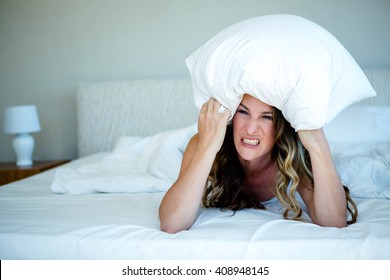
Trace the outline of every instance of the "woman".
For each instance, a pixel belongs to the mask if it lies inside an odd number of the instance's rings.
[[[184,154],[179,177],[166,194],[160,206],[161,230],[172,233],[190,228],[194,222],[201,200],[205,207],[220,207],[226,209],[237,210],[245,208],[253,208],[264,209],[263,204],[276,196],[286,209],[283,216],[287,219],[302,220],[302,209],[297,197],[299,196],[306,206],[310,218],[313,223],[323,226],[336,227],[343,227],[347,225],[347,209],[352,215],[352,223],[356,221],[357,208],[349,196],[348,189],[342,185],[333,162],[329,146],[322,129],[295,132],[279,111],[246,93],[232,120],[232,124],[227,125],[230,114],[229,110],[220,111],[221,104],[212,98],[200,108],[198,123],[198,132],[190,141]],[[348,202],[352,205],[353,210],[349,209]]]

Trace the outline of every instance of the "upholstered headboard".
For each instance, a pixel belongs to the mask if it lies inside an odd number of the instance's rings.
[[[142,80],[118,81],[90,84],[81,84],[77,88],[78,141],[78,151],[80,157],[99,152],[111,151],[120,137],[125,135],[138,136],[146,136],[170,129],[181,128],[196,122],[198,112],[193,101],[191,79],[166,79],[164,80]],[[390,69],[365,70],[366,75],[377,92],[378,96],[361,101],[360,103],[372,105],[383,105],[390,106]]]
[[[183,127],[196,122],[198,113],[193,101],[191,81],[187,79],[166,79],[164,80],[143,80],[119,81],[90,84],[82,84],[78,86],[77,95],[78,139],[78,152],[80,157],[99,152],[111,151],[120,137],[125,135],[138,136],[149,136],[161,131]]]

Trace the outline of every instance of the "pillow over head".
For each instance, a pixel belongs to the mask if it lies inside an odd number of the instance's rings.
[[[192,77],[195,103],[199,109],[210,97],[214,97],[234,114],[245,92],[281,110],[284,116],[296,130],[313,129],[320,128],[330,121],[342,110],[351,104],[364,98],[377,95],[361,69],[345,48],[327,31],[318,25],[308,20],[298,16],[281,14],[256,17],[234,24],[219,33],[203,45],[185,60]]]

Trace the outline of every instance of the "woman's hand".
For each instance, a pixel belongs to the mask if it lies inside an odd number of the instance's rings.
[[[328,142],[322,128],[318,129],[312,130],[304,130],[298,131],[298,134],[301,141],[304,146],[309,152],[320,151],[323,149],[328,149]]]
[[[222,112],[220,111],[221,105],[216,99],[210,98],[202,107],[199,114],[198,123],[199,147],[201,150],[211,152],[215,154],[219,151],[223,143],[226,132],[227,122],[231,114],[230,110],[226,109]]]
[[[198,127],[198,134],[194,135],[190,141],[184,153],[182,164],[179,177],[165,195],[160,206],[159,212],[160,218],[160,226],[163,231],[174,233],[189,228],[194,223],[211,168],[215,158],[216,154],[222,146],[226,132],[227,121],[230,115],[230,111],[226,109],[224,112],[219,112],[221,104],[212,98],[202,106],[199,116]]]
[[[309,191],[305,188],[300,188],[300,193],[308,208],[309,214],[313,222],[319,225],[328,226],[342,227],[346,226],[346,199],[344,189],[334,164],[328,142],[322,128],[314,130],[306,130],[298,131],[299,137],[302,143],[309,153],[311,161],[312,167],[314,186],[314,191]]]

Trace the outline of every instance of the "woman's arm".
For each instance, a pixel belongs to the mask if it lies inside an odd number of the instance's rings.
[[[211,99],[201,107],[198,122],[198,133],[190,141],[183,156],[182,166],[177,180],[167,192],[162,201],[159,210],[161,230],[172,233],[188,229],[194,223],[196,216],[213,162],[217,153],[221,147],[226,133],[226,129],[227,121],[230,115],[230,111],[226,110],[222,113],[218,112],[220,105],[215,99]]]
[[[312,183],[304,181],[298,189],[308,208],[309,214],[313,222],[321,226],[338,227],[345,227],[347,218],[347,205],[345,192],[334,164],[328,142],[322,129],[312,130],[297,131],[302,143],[309,153],[311,161],[314,183],[314,192],[303,186]]]

